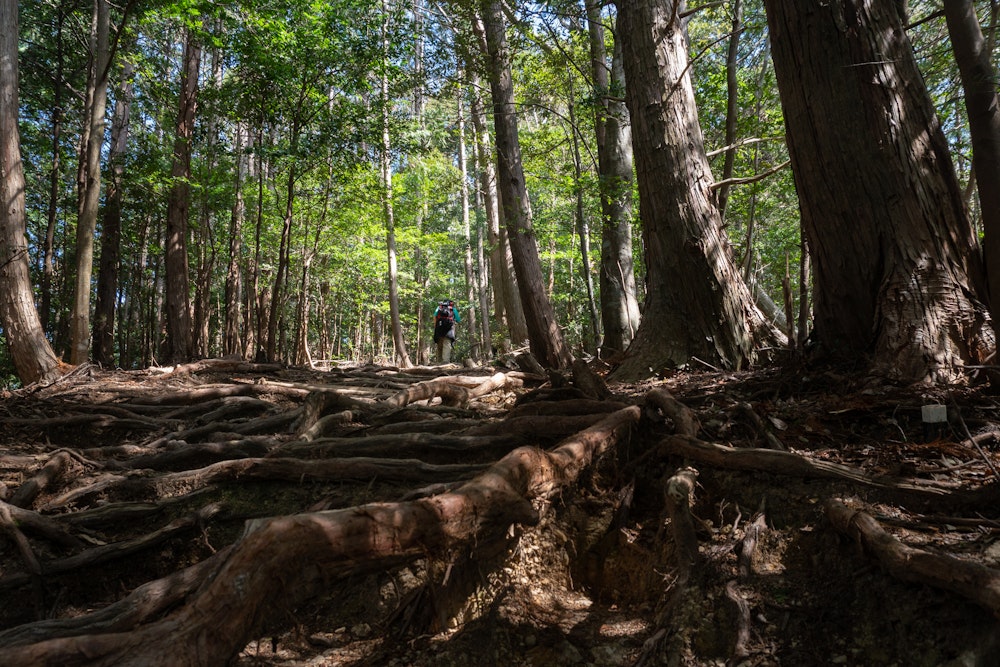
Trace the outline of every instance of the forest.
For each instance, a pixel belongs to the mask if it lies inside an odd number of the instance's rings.
[[[1000,294],[1000,111],[996,0],[664,0],[434,1],[0,0],[0,584],[1,665],[949,665],[1000,665],[1000,472],[994,294]],[[437,330],[438,304],[452,301],[456,317]]]

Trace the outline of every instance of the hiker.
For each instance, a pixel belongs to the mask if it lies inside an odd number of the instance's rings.
[[[451,349],[455,339],[455,323],[460,321],[460,317],[453,300],[441,300],[434,314],[434,341],[437,347],[437,358],[439,363],[450,363]]]

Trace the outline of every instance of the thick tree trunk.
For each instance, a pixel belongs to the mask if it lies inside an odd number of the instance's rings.
[[[633,167],[630,123],[625,102],[613,98],[612,89],[624,91],[625,83],[620,37],[616,39],[611,68],[608,70],[600,1],[587,0],[587,9],[592,73],[597,101],[595,124],[597,141],[600,198],[602,211],[601,260],[599,279],[603,333],[602,354],[606,356],[623,352],[631,342],[639,325],[640,315],[634,275],[631,226],[632,210]]]
[[[542,364],[550,368],[565,368],[572,362],[572,356],[564,340],[552,306],[545,292],[537,245],[532,226],[530,206],[523,171],[518,134],[518,126],[510,64],[510,58],[499,0],[484,0],[483,7],[494,112],[498,169],[498,181],[504,220],[511,249],[521,302],[525,314],[531,351]]]
[[[192,142],[195,119],[201,49],[193,29],[188,29],[185,44],[171,176],[172,180],[167,209],[167,233],[165,253],[166,285],[165,289],[167,332],[165,361],[174,363],[188,360],[192,354],[192,332],[189,285],[187,246],[188,218],[190,206],[190,185]]]
[[[846,356],[873,355],[875,366],[899,381],[954,380],[965,363],[981,363],[994,345],[986,309],[981,302],[983,273],[979,247],[966,212],[944,134],[936,118],[898,12],[870,0],[836,3],[766,0],[773,59],[785,114],[787,140],[799,198],[802,224],[812,256],[814,271],[814,337],[827,352]]]
[[[110,6],[108,0],[94,0],[94,35],[91,40],[92,50],[91,70],[88,79],[88,97],[91,101],[85,120],[89,127],[86,147],[80,157],[86,163],[81,171],[83,175],[76,235],[76,276],[70,330],[70,363],[79,364],[87,362],[91,337],[90,322],[91,281],[93,272],[94,240],[100,199],[101,179],[101,152],[105,136],[108,78],[110,54],[109,38],[110,26]]]
[[[993,63],[976,14],[974,3],[970,0],[944,0],[944,10],[953,49],[965,92],[965,100],[973,151],[973,165],[980,203],[984,232],[984,255],[988,284],[989,303],[992,321],[1000,322],[1000,100],[997,93],[997,69]]]
[[[678,3],[671,0],[620,0],[618,33],[626,37],[623,43],[628,105],[635,139],[635,153],[648,281],[643,320],[621,366],[613,374],[619,380],[643,378],[666,367],[688,363],[693,357],[732,369],[755,361],[757,348],[779,335],[767,325],[734,263],[731,249],[709,189],[713,179],[704,149],[690,77],[686,35]]]
[[[93,327],[92,355],[95,361],[109,367],[114,365],[114,338],[116,307],[118,296],[121,244],[121,183],[124,155],[128,137],[128,127],[133,88],[134,65],[126,61],[123,74],[123,81],[113,117],[109,157],[110,177],[105,196],[105,205],[101,229],[101,251]]]
[[[51,380],[59,376],[59,363],[43,331],[34,303],[29,271],[26,237],[25,183],[21,158],[18,123],[18,6],[14,0],[1,0],[0,5],[0,203],[0,313],[0,321],[16,372],[24,384]]]

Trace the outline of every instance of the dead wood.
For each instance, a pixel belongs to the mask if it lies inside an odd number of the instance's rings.
[[[60,451],[55,454],[34,476],[22,484],[14,493],[8,502],[18,507],[29,507],[38,495],[65,474],[73,460],[68,452]]]
[[[659,410],[663,417],[672,420],[676,434],[696,437],[700,429],[700,422],[692,410],[672,396],[668,390],[662,388],[649,391],[645,397],[645,404],[648,410],[654,412]]]
[[[17,547],[28,570],[29,574],[36,576],[41,576],[42,570],[37,558],[34,553],[29,542],[22,532],[13,518],[10,509],[11,506],[6,503],[0,502],[0,526],[11,536]]]
[[[268,620],[325,589],[331,580],[350,573],[382,569],[388,564],[442,552],[484,536],[505,534],[512,524],[534,524],[538,518],[530,500],[549,496],[574,480],[595,458],[630,430],[639,418],[639,408],[629,408],[610,415],[599,424],[570,438],[552,452],[526,447],[514,451],[455,491],[407,503],[378,503],[340,510],[250,521],[243,536],[202,587],[177,611],[128,633],[84,634],[0,649],[0,663],[52,665],[89,661],[91,665],[153,665],[169,654],[177,664],[216,665],[228,663]]]
[[[161,543],[181,533],[203,524],[222,510],[222,504],[212,502],[193,514],[173,521],[165,527],[137,538],[92,548],[75,555],[65,558],[42,563],[41,574],[48,576],[68,572],[127,556]],[[15,574],[0,578],[0,591],[8,590],[25,585],[31,579],[29,574]]]
[[[958,594],[990,611],[995,617],[1000,618],[1000,572],[976,562],[960,559],[950,555],[933,553],[926,550],[906,545],[885,531],[873,517],[863,511],[855,510],[836,500],[828,500],[824,505],[825,514],[837,530],[855,540],[881,564],[891,574],[900,580],[929,585]]]
[[[739,661],[749,656],[750,630],[751,617],[749,604],[746,599],[741,593],[736,580],[731,580],[726,584],[725,591],[726,597],[735,608],[736,624],[736,637],[732,651],[730,664],[735,664]]]
[[[163,379],[206,371],[221,373],[265,373],[281,371],[285,368],[283,364],[273,363],[254,363],[233,359],[206,359],[170,367],[150,368],[150,372],[162,374],[152,376],[157,379]]]
[[[222,432],[248,435],[258,433],[274,433],[278,431],[285,430],[298,418],[299,410],[289,410],[289,411],[268,415],[238,423],[221,422],[206,424],[165,434],[149,442],[146,447],[153,449],[160,448],[172,441],[180,441],[191,442],[204,438],[208,438]]]
[[[92,528],[130,522],[138,522],[160,514],[171,507],[188,504],[211,492],[215,488],[210,486],[181,495],[161,499],[154,502],[132,502],[109,503],[87,509],[44,517],[59,524],[69,524],[70,526]]]
[[[546,370],[531,353],[523,352],[515,356],[514,360],[517,365],[526,372],[538,376],[547,377]]]

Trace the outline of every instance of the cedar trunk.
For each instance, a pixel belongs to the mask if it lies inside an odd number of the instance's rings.
[[[21,158],[18,123],[18,8],[15,0],[1,0],[0,5],[0,201],[4,202],[0,208],[0,318],[11,357],[19,377],[24,384],[55,379],[58,375],[58,361],[43,331],[34,302],[30,280],[26,238],[25,183]]]
[[[166,362],[179,362],[190,359],[192,351],[192,330],[190,304],[187,247],[188,215],[190,206],[191,146],[195,121],[198,74],[200,65],[201,49],[192,29],[188,29],[184,52],[176,131],[174,143],[171,176],[173,181],[169,195],[167,213],[167,235],[165,253],[166,287],[165,292],[167,324]]]
[[[779,335],[767,325],[732,259],[732,252],[710,190],[713,179],[704,149],[689,72],[687,40],[680,14],[681,3],[670,0],[620,0],[618,34],[623,36],[626,95],[635,140],[634,147],[647,266],[647,290],[643,320],[621,366],[613,374],[619,380],[638,379],[697,358],[708,363],[734,369],[755,360],[757,347]]]
[[[774,63],[785,116],[787,141],[799,197],[803,230],[813,256],[815,338],[824,350],[851,358],[872,354],[874,365],[899,381],[954,380],[964,363],[980,363],[994,344],[985,307],[980,301],[983,271],[978,244],[964,206],[948,147],[916,64],[910,43],[896,7],[864,0],[836,3],[766,0]]]
[[[996,90],[997,72],[971,0],[945,0],[944,9],[952,46],[959,69],[965,94],[965,100],[973,151],[973,165],[980,203],[984,233],[985,264],[987,268],[990,313],[994,322],[998,320],[1000,309],[1000,100]]]
[[[604,335],[601,354],[607,356],[623,352],[632,341],[640,322],[640,315],[634,275],[631,222],[633,211],[632,193],[633,185],[633,165],[630,123],[625,103],[616,97],[625,85],[620,38],[616,38],[612,65],[609,73],[600,4],[599,0],[586,0],[590,44],[591,65],[595,90],[596,107],[595,128],[598,157],[599,185],[602,212],[601,259],[599,278],[601,317]]]
[[[565,343],[551,304],[545,292],[537,245],[532,226],[531,214],[522,165],[509,53],[499,0],[486,0],[483,4],[486,38],[489,55],[490,81],[493,100],[498,168],[498,188],[516,274],[521,303],[525,314],[531,351],[542,364],[550,368],[565,368],[571,363],[572,357]]]

